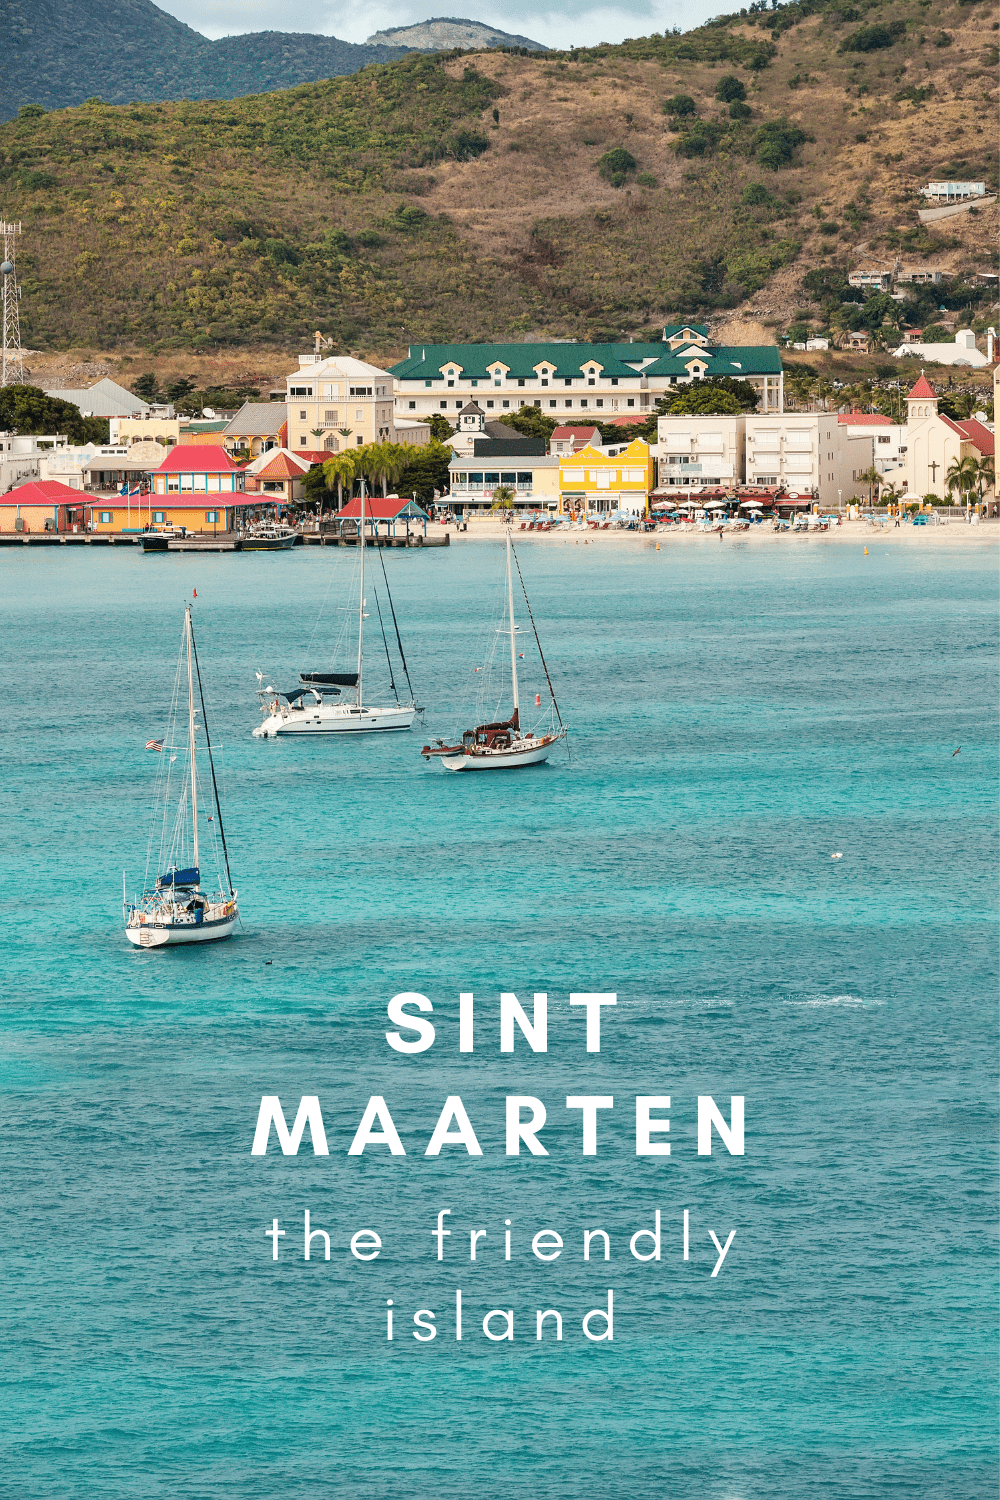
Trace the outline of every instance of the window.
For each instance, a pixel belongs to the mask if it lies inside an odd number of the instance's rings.
[[[564,384],[567,388],[572,386],[572,377],[568,378],[564,378]]]
[[[517,481],[517,476],[515,472],[501,472],[501,483],[505,485],[516,485]]]
[[[510,400],[506,399],[502,401],[502,409],[509,409],[510,405]]]
[[[891,440],[889,436],[883,436],[879,435],[877,438],[877,442],[880,444],[889,444]]]
[[[478,379],[474,377],[471,381],[471,386],[474,388],[478,388]]]
[[[486,405],[488,409],[493,409],[495,404],[493,400],[487,400]]]
[[[535,399],[533,404],[536,408],[540,408],[542,403],[541,404],[541,400]]]
[[[356,408],[355,420],[361,422],[364,418],[364,410],[361,408]]]
[[[314,389],[310,386],[292,386],[289,391],[290,396],[295,397],[312,396]]]
[[[557,406],[557,401],[553,399],[550,399],[549,404],[550,409],[555,409]]]
[[[488,486],[491,485],[498,485],[500,482],[500,475],[499,471],[494,472],[484,472],[484,484]]]
[[[571,409],[573,405],[573,402],[571,398],[566,399],[564,404],[567,409]]]
[[[371,397],[373,394],[373,388],[370,386],[351,386],[348,394],[352,397]]]
[[[533,481],[533,471],[524,472],[518,471],[516,480],[518,487],[527,488],[531,489]]]
[[[416,410],[416,401],[408,401],[408,410]]]
[[[426,379],[424,383],[426,388],[432,388],[432,380]]]
[[[596,384],[595,379],[591,378],[588,381],[588,386],[593,386]]]
[[[100,522],[103,524],[110,524],[112,521],[112,511],[102,511],[100,514]]]
[[[324,425],[330,427],[337,427],[339,424],[339,411],[336,409],[327,409],[324,413]]]
[[[167,484],[167,488],[168,492],[174,492],[179,491],[180,487],[179,480],[175,477],[168,477]]]
[[[364,436],[358,435],[356,439],[356,446],[363,446],[364,442]]]
[[[501,388],[501,380],[498,378],[494,380],[494,388]]]
[[[205,511],[205,522],[211,524],[216,524],[219,519],[219,513],[215,510]]]
[[[441,410],[447,410],[447,400],[441,400],[439,404]]]
[[[154,523],[161,524],[165,523],[165,512],[161,511],[155,511],[153,517]]]
[[[597,408],[603,408],[604,404],[603,398],[597,398],[595,403]]]
[[[299,415],[299,420],[303,421],[307,420],[308,414],[306,410],[300,410]]]
[[[481,486],[483,483],[483,472],[470,472],[468,475],[468,482],[470,486]]]
[[[617,377],[613,377],[611,380],[611,384],[613,387],[617,387],[619,382]]]
[[[454,380],[450,380],[447,382],[448,388],[454,388],[455,383]]]
[[[627,398],[627,407],[632,408],[635,404],[634,398]]]
[[[331,434],[326,437],[324,441],[324,449],[327,451],[337,451],[338,446],[336,437]]]
[[[525,378],[518,378],[518,386],[522,389],[525,385]]]
[[[542,387],[547,387],[549,383],[547,378],[542,378],[541,383]]]
[[[588,398],[582,398],[580,403],[581,409],[588,407]]]

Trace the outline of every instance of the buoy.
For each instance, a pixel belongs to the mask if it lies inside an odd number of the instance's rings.
[[[831,854],[831,859],[835,861],[839,860],[843,858],[842,852],[835,852]]]
[[[536,693],[535,702],[536,706],[540,706],[540,693]]]
[[[660,544],[656,542],[655,550],[659,551],[660,549]]]
[[[197,599],[197,591],[195,588],[193,591],[193,597]]]
[[[865,556],[869,555],[867,547],[865,547],[864,550],[864,554]]]

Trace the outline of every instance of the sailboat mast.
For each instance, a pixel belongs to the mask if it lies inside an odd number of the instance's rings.
[[[365,484],[362,478],[361,486],[360,509],[360,527],[359,534],[361,554],[360,559],[359,637],[358,642],[357,684],[357,702],[359,709],[362,704],[363,633],[365,576],[365,537],[364,530]]]
[[[517,720],[519,708],[518,685],[516,661],[517,657],[515,627],[513,608],[513,598],[511,564],[511,544],[509,530],[506,539],[506,556],[508,595],[508,606],[512,676],[513,716]]]
[[[193,838],[193,865],[200,870],[198,834],[194,707],[193,687],[191,615],[190,606],[186,606],[186,627],[189,727],[191,806]]]

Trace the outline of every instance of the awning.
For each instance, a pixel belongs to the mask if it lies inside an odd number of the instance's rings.
[[[316,673],[302,672],[300,676],[300,683],[310,686],[322,687],[333,686],[357,686],[358,672],[334,673]]]
[[[173,869],[166,874],[157,877],[156,889],[175,888],[189,888],[198,886],[200,881],[200,872],[198,867],[191,867],[184,869]]]

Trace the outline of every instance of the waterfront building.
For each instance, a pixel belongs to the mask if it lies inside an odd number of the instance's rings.
[[[461,411],[471,399],[482,408],[487,418],[503,420],[503,414],[531,404],[564,420],[602,421],[621,416],[643,421],[655,411],[657,400],[675,387],[722,375],[745,380],[757,391],[762,411],[783,411],[783,377],[780,353],[776,346],[713,346],[705,325],[685,324],[666,327],[660,340],[647,343],[590,344],[571,342],[487,344],[410,345],[408,357],[389,370],[396,386],[396,409],[402,416],[427,419],[437,412],[458,428]]]
[[[222,444],[230,454],[239,448],[249,451],[251,458],[256,459],[262,453],[287,446],[287,405],[283,402],[261,402],[247,401],[228,423],[222,435]]]
[[[80,497],[70,488],[56,481],[29,480],[0,497],[0,533],[26,533],[65,532],[71,529],[73,522],[72,509],[79,505]]]
[[[809,495],[824,508],[831,509],[849,501],[862,483],[861,474],[872,465],[873,445],[871,434],[853,436],[840,424],[836,413],[801,413],[767,416],[757,413],[746,416],[746,443],[745,472],[748,485],[767,488],[782,487],[790,494]]]
[[[994,456],[994,434],[976,419],[954,420],[939,412],[936,393],[923,374],[908,394],[905,463],[906,494],[917,499],[932,493],[943,499],[947,496],[946,477],[952,464],[970,457],[979,461]]]
[[[665,416],[658,419],[655,455],[657,463],[657,495],[679,501],[687,493],[708,489],[732,489],[746,481],[745,453],[746,416],[734,416]]]
[[[524,513],[539,510],[557,510],[559,497],[559,457],[542,452],[514,457],[482,457],[455,455],[449,464],[450,506],[456,513],[466,516],[484,515],[492,508],[494,491],[500,486],[513,492],[513,510]]]
[[[647,515],[649,497],[654,488],[654,460],[651,446],[642,439],[636,439],[613,454],[594,445],[589,445],[578,452],[560,456],[560,495],[559,514],[564,515],[578,511],[609,515],[618,510],[636,511],[641,515]]]
[[[846,432],[849,438],[871,438],[873,446],[872,461],[880,474],[887,475],[904,466],[907,441],[905,423],[894,423],[890,417],[876,413],[851,412],[838,414],[838,423]]]
[[[299,356],[299,368],[286,379],[287,445],[294,453],[320,451],[325,459],[334,453],[377,442],[422,444],[430,440],[430,428],[416,419],[394,422],[394,380],[390,373],[354,358],[339,356],[323,359],[318,352]]]

